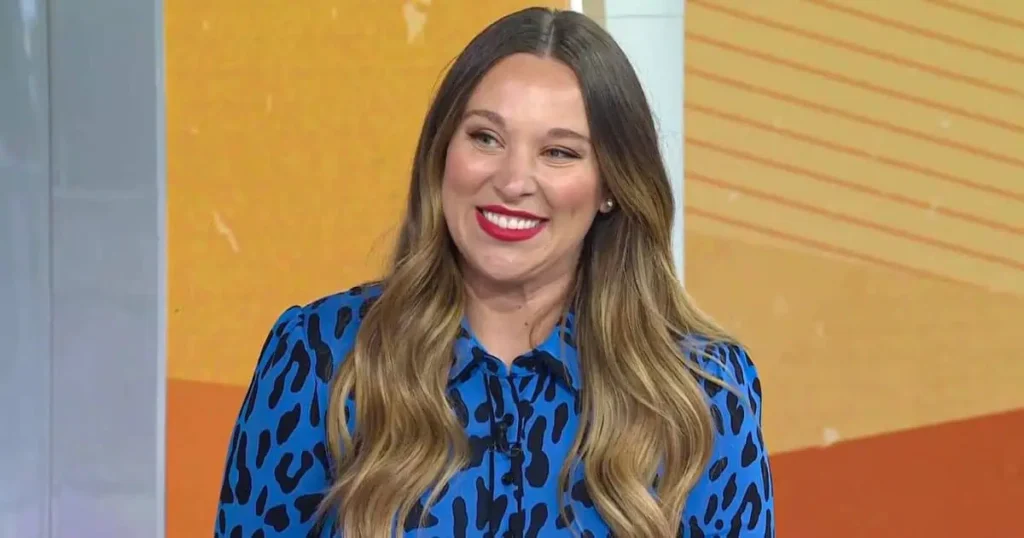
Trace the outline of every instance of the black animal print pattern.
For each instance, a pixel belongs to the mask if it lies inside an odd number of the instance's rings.
[[[486,352],[465,325],[459,335],[449,385],[450,401],[473,447],[472,462],[450,483],[420,529],[416,513],[399,530],[400,536],[432,538],[511,537],[532,538],[574,536],[558,511],[558,475],[576,434],[580,385],[579,364],[573,344],[571,317],[538,348],[516,359],[510,368]],[[376,286],[363,286],[284,311],[268,335],[231,437],[214,533],[216,538],[325,538],[338,536],[332,521],[315,522],[314,511],[331,479],[324,424],[330,377],[339,359],[349,352],[364,313],[380,291]],[[680,538],[774,538],[772,479],[760,425],[761,385],[754,365],[743,350],[734,346],[704,344],[713,361],[692,353],[708,372],[735,387],[745,399],[710,382],[704,382],[718,434],[712,459],[701,482],[694,489],[680,518]],[[612,536],[587,493],[580,471],[569,492],[572,521],[584,538]]]

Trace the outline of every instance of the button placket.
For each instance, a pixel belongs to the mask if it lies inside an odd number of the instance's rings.
[[[497,418],[495,425],[497,440],[497,445],[500,451],[508,457],[508,466],[505,473],[500,476],[501,484],[505,486],[518,486],[520,482],[522,457],[523,457],[522,448],[518,438],[520,434],[515,414],[509,412]],[[511,401],[506,402],[505,409],[516,409],[514,396]]]

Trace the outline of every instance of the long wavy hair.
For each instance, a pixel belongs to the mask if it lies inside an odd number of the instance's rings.
[[[644,92],[625,54],[602,28],[580,13],[532,7],[501,18],[478,34],[449,68],[426,115],[415,154],[407,209],[390,267],[381,282],[383,292],[365,314],[353,350],[334,375],[327,427],[336,477],[321,507],[337,514],[339,527],[348,538],[388,538],[411,517],[425,517],[447,483],[471,460],[465,432],[449,404],[446,389],[466,297],[457,252],[442,216],[441,187],[447,150],[470,95],[485,73],[502,58],[521,52],[557,60],[575,71],[585,103],[593,147],[603,184],[616,203],[616,210],[596,220],[587,234],[566,309],[574,309],[582,378],[580,427],[568,462],[560,474],[559,486],[566,492],[575,465],[582,465],[590,497],[615,535],[624,538],[665,538],[676,536],[685,499],[709,461],[714,427],[698,377],[704,376],[682,343],[692,334],[728,341],[728,335],[692,304],[678,279],[672,258],[671,234],[675,201],[659,148],[657,132]],[[345,413],[347,399],[354,398],[354,418]],[[571,507],[560,506],[561,518]]]

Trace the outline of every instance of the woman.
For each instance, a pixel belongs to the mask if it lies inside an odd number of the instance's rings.
[[[634,538],[774,536],[770,471],[760,431],[760,383],[745,352],[690,303],[676,277],[670,246],[674,204],[647,101],[627,58],[602,29],[580,14],[535,8],[512,14],[494,23],[473,40],[447,73],[425,120],[415,157],[407,211],[391,267],[382,280],[285,311],[269,334],[231,439],[215,535],[225,537],[343,537],[614,536]]]

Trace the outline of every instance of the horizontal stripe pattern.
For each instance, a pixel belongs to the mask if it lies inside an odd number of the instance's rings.
[[[825,443],[834,430],[845,440],[1024,407],[1024,394],[1006,382],[1006,375],[1024,373],[1009,357],[1020,345],[1011,320],[1024,318],[1024,152],[1024,43],[1008,21],[1018,20],[1002,3],[971,4],[991,17],[924,0],[866,4],[843,0],[782,0],[771,2],[688,0],[686,27],[686,205],[687,285],[712,313],[724,318],[751,344],[766,376],[766,391],[782,393],[767,403],[768,434],[777,450],[788,451]],[[847,406],[866,392],[885,405],[872,412]],[[969,387],[950,388],[958,376],[970,376]],[[958,393],[938,402],[932,395],[950,391]],[[792,392],[794,382],[808,391]]]

